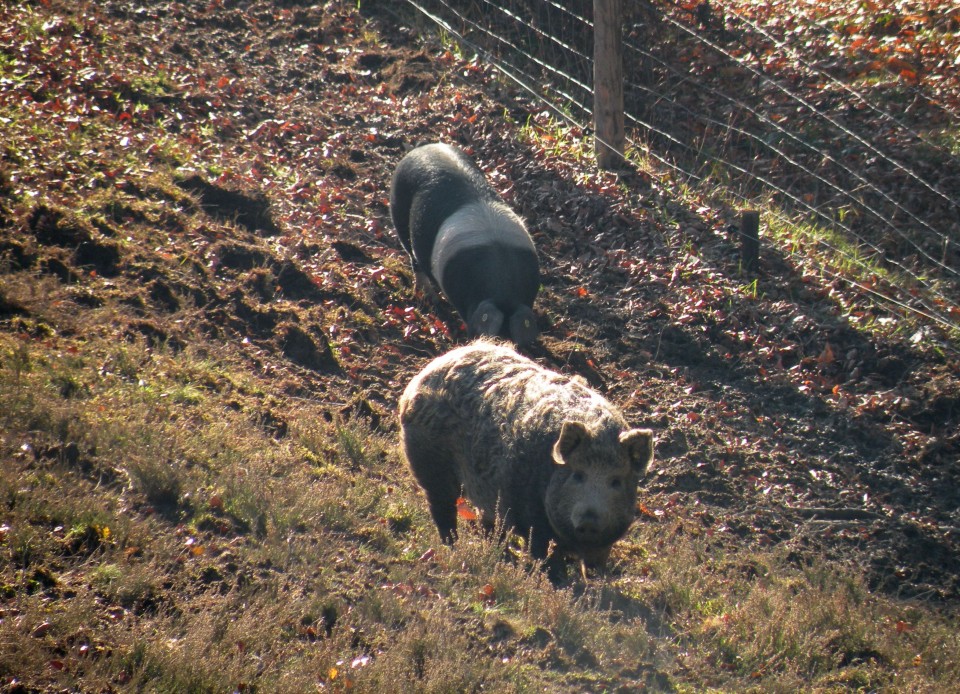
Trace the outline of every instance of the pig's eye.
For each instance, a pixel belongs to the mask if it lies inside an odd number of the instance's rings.
[[[575,471],[572,476],[573,481],[577,483],[581,483],[584,481],[585,477],[584,473],[579,471]]]
[[[622,487],[623,481],[619,478],[615,478],[610,481],[610,487],[614,489],[618,489]]]

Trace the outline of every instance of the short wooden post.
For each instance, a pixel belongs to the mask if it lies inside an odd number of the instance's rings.
[[[755,271],[758,265],[760,248],[759,235],[760,215],[758,211],[749,210],[742,213],[740,231],[741,264],[744,270],[751,272]]]
[[[594,102],[595,154],[599,167],[610,170],[622,168],[625,148],[625,133],[622,52],[622,21],[621,0],[594,0]]]

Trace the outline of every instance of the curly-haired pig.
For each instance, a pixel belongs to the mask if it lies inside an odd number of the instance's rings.
[[[578,555],[586,564],[603,564],[614,542],[623,536],[635,516],[638,484],[653,460],[653,439],[651,430],[630,428],[620,412],[580,379],[568,377],[542,367],[506,346],[480,339],[433,360],[407,385],[399,404],[402,449],[416,479],[424,491],[442,540],[452,542],[456,536],[457,500],[461,493],[480,510],[485,522],[490,525],[498,513],[530,542],[531,553],[538,558],[546,557],[551,540],[561,553]]]
[[[463,318],[471,336],[502,336],[522,346],[533,342],[538,334],[536,317],[532,309],[540,284],[538,259],[533,242],[519,216],[506,205],[474,163],[460,150],[450,145],[435,143],[416,147],[401,160],[392,178],[390,198],[391,215],[401,243],[411,257],[413,268],[419,277],[422,273],[439,287]]]

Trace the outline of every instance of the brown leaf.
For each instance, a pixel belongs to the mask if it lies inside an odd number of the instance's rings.
[[[832,347],[828,341],[823,350],[817,359],[821,366],[826,366],[830,364],[835,360],[835,356]]]
[[[895,625],[895,629],[898,634],[907,633],[913,631],[913,626],[906,622],[902,620],[898,620]]]

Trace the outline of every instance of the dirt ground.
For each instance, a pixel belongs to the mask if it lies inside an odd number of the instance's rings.
[[[544,284],[537,306],[544,335],[529,353],[546,366],[581,375],[623,407],[633,422],[656,430],[656,470],[642,491],[641,523],[659,523],[665,532],[703,532],[722,542],[787,546],[800,563],[826,557],[858,565],[876,590],[955,605],[960,595],[960,385],[958,352],[935,331],[890,315],[765,240],[756,277],[740,272],[735,212],[681,199],[661,179],[639,172],[599,174],[591,166],[589,136],[549,125],[540,105],[510,91],[491,71],[421,39],[415,27],[366,3],[308,3],[258,0],[81,4],[75,23],[54,23],[67,62],[39,61],[25,86],[4,88],[4,100],[26,99],[58,123],[80,114],[112,114],[115,126],[79,168],[58,158],[55,141],[34,143],[51,166],[25,177],[8,158],[0,185],[0,254],[5,272],[30,271],[70,286],[77,312],[112,301],[124,307],[117,336],[163,343],[173,350],[210,340],[248,343],[251,369],[281,384],[289,395],[328,401],[332,412],[359,412],[388,434],[396,431],[394,409],[405,382],[429,359],[466,340],[462,323],[447,303],[432,304],[414,294],[410,268],[390,225],[387,200],[390,173],[405,151],[420,141],[456,142],[475,158],[497,188],[528,222],[541,256]],[[17,332],[35,328],[17,302],[0,297],[2,329]],[[151,243],[125,243],[128,225],[152,229]],[[279,435],[290,412],[269,412]],[[93,223],[70,210],[99,206]],[[177,169],[176,186],[150,172]],[[115,166],[129,156],[129,172]]]

